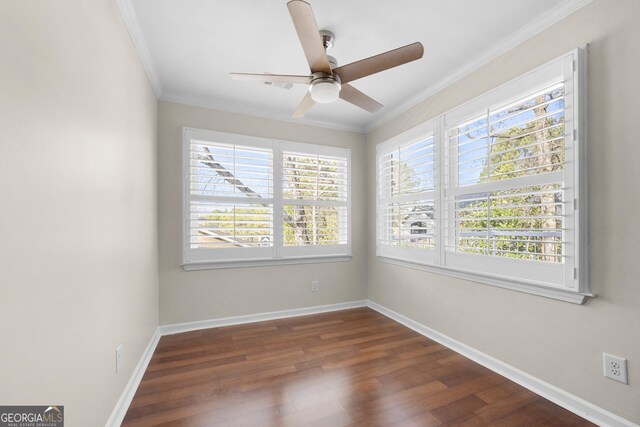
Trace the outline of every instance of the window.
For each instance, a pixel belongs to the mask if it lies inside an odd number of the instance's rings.
[[[238,263],[245,265],[249,262],[259,265],[277,261],[319,258],[329,260],[350,255],[349,220],[349,207],[350,151],[346,149],[288,142],[216,132],[184,128],[184,169],[185,173],[184,206],[185,213],[184,232],[183,266],[187,269],[222,267]]]
[[[347,157],[312,154],[308,151],[283,151],[283,175],[283,203],[284,243],[283,254],[294,255],[303,247],[315,253],[330,253],[336,250],[336,246],[347,245],[348,218],[347,211],[348,194],[347,179]],[[315,249],[309,248],[315,245]]]
[[[496,89],[453,109],[434,120],[382,144],[378,147],[378,256],[423,264],[439,271],[489,283],[579,302],[589,293],[586,266],[586,193],[585,189],[586,151],[582,108],[584,96],[582,72],[585,52],[576,50]],[[430,168],[416,163],[415,158],[431,159],[436,159]],[[415,238],[414,229],[425,233],[425,239]]]
[[[230,142],[217,142],[221,139],[205,138],[198,138],[194,135],[189,137],[188,150],[188,217],[185,233],[188,239],[188,252],[190,261],[205,261],[217,258],[228,260],[232,259],[274,257],[274,238],[273,216],[274,204],[273,171],[273,149],[270,142],[254,141],[252,145]]]
[[[433,126],[430,122],[412,131],[412,136],[403,134],[400,139],[389,141],[378,148],[378,174],[379,178],[378,197],[379,206],[378,229],[378,248],[380,254],[404,258],[416,261],[434,262],[435,234],[435,160]]]

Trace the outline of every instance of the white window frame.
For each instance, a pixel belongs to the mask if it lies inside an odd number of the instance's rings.
[[[351,163],[350,150],[339,148],[301,143],[280,141],[278,145],[279,157],[279,161],[282,162],[283,153],[287,151],[314,155],[334,157],[338,156],[346,158],[347,166],[346,176],[347,182],[347,190],[346,201],[301,200],[297,201],[283,198],[282,191],[281,172],[279,175],[278,189],[282,207],[291,204],[310,206],[314,205],[319,206],[346,207],[347,213],[347,245],[318,245],[296,246],[286,246],[282,245],[279,249],[281,258],[301,258],[313,256],[324,256],[351,255],[351,228],[350,224],[351,212],[351,193],[350,189],[351,177]],[[281,216],[278,224],[284,226]],[[282,208],[278,214],[282,215]]]
[[[288,264],[349,261],[352,257],[351,216],[351,149],[294,142],[207,130],[184,127],[182,142],[182,259],[181,266],[187,271],[196,270]],[[190,206],[192,199],[190,188],[190,145],[192,139],[241,145],[251,147],[270,148],[273,154],[273,199],[267,199],[273,208],[273,247],[241,248],[191,249],[189,237]],[[302,153],[323,155],[346,158],[347,166],[347,202],[317,202],[318,204],[346,206],[347,222],[347,245],[315,245],[288,247],[283,246],[284,231],[283,216],[283,206],[288,203],[283,197],[282,178],[283,151],[293,151]],[[222,198],[230,202],[251,203],[256,201],[247,197]],[[315,200],[307,204],[316,204]]]
[[[527,73],[446,112],[428,122],[379,144],[376,159],[378,165],[381,152],[390,145],[403,145],[430,129],[435,128],[436,176],[436,252],[432,260],[426,255],[419,259],[413,254],[391,253],[377,244],[377,256],[383,261],[428,271],[462,278],[473,281],[580,304],[593,295],[590,291],[588,265],[588,199],[586,175],[587,171],[586,102],[586,48],[578,48]],[[455,196],[456,192],[464,193],[464,189],[458,190],[446,182],[448,164],[445,157],[446,141],[446,129],[450,126],[478,116],[489,108],[505,105],[559,82],[559,77],[565,85],[565,166],[563,174],[564,200],[573,205],[573,212],[565,220],[566,233],[565,262],[561,264],[452,252],[445,249],[445,241],[448,237],[444,231],[447,225],[446,199]],[[381,207],[379,203],[380,177],[376,167],[376,211],[379,219]],[[525,187],[529,177],[523,177],[522,182]],[[381,232],[378,218],[377,223],[377,233]]]
[[[422,198],[434,199],[434,206],[439,206],[439,178],[437,173],[439,157],[435,144],[437,123],[434,119],[413,128],[376,146],[376,210],[377,214],[376,241],[377,254],[382,257],[402,259],[419,263],[434,264],[439,260],[439,253],[437,247],[433,248],[404,247],[387,245],[380,243],[381,236],[387,232],[386,228],[382,225],[383,219],[382,211],[386,203],[394,203],[418,200]],[[432,137],[434,138],[434,190],[414,194],[404,195],[383,199],[381,194],[380,171],[380,164],[383,156],[402,147]],[[436,242],[440,239],[440,233],[437,224],[433,235]],[[436,211],[436,216],[440,213]]]

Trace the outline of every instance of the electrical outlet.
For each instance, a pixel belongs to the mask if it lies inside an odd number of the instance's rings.
[[[122,365],[123,357],[123,347],[122,345],[118,345],[116,349],[116,362],[115,369],[116,375],[120,370]]]
[[[313,280],[311,283],[311,291],[314,292],[318,292],[319,290],[319,284],[318,280]]]
[[[618,381],[625,384],[628,384],[627,373],[627,363],[626,359],[614,356],[603,352],[604,372],[605,377]]]

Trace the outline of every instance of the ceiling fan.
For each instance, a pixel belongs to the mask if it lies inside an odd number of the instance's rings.
[[[335,39],[334,34],[327,30],[319,31],[310,4],[302,0],[290,0],[287,5],[311,71],[311,76],[299,75],[255,74],[245,73],[231,73],[232,78],[238,80],[249,80],[276,83],[309,84],[309,90],[293,114],[295,118],[303,117],[315,103],[331,103],[340,98],[372,113],[379,111],[384,106],[348,84],[353,81],[421,58],[424,52],[422,44],[418,42],[339,67],[337,61],[325,53],[333,46]]]

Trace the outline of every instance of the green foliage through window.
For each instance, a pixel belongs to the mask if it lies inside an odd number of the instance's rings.
[[[450,155],[454,156],[457,170],[458,188],[467,187],[471,190],[478,185],[562,171],[564,167],[564,87],[559,85],[507,107],[493,111],[466,124],[456,127],[450,134]],[[560,182],[497,191],[473,192],[460,196],[448,202],[455,213],[455,246],[451,249],[471,253],[550,262],[563,262],[563,209],[562,190]]]

